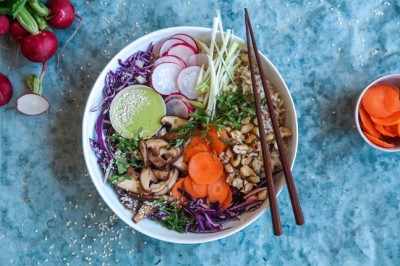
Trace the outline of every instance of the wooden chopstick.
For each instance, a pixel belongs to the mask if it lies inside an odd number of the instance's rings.
[[[297,226],[305,223],[300,203],[293,178],[289,164],[287,158],[278,122],[272,102],[270,92],[271,91],[266,79],[261,60],[254,35],[248,12],[247,8],[245,8],[246,29],[247,39],[249,38],[248,32],[250,32],[256,59],[259,70],[263,88],[267,101],[268,110],[272,123],[277,143],[284,174],[286,181],[291,202]],[[254,71],[250,57],[250,53],[251,49],[250,45],[249,40],[247,40],[250,66],[251,66],[252,78],[255,76]],[[260,129],[260,136],[265,135],[261,133],[261,132],[265,132]],[[255,77],[252,81],[253,84],[255,84]],[[258,119],[258,122],[263,120]],[[253,90],[255,90],[254,85],[253,86]],[[256,102],[257,105],[260,104]],[[258,124],[263,124],[259,122]]]
[[[268,192],[269,201],[274,233],[277,237],[282,234],[282,229],[275,192],[273,179],[272,176],[272,171],[269,163],[270,161],[270,154],[266,142],[265,130],[261,111],[261,107],[257,85],[255,75],[254,67],[252,63],[252,55],[250,42],[249,29],[247,25],[247,18],[248,14],[246,9],[246,36],[248,52],[249,63],[251,72],[251,77],[254,97],[256,105],[256,112],[258,123],[262,151],[263,163],[265,171],[264,172],[266,176],[266,181]]]

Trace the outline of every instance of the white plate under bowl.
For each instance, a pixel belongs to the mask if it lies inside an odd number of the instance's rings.
[[[88,98],[84,113],[82,127],[82,136],[84,157],[90,175],[96,188],[103,199],[106,203],[123,221],[134,229],[148,236],[161,240],[174,243],[193,244],[207,242],[217,240],[233,234],[239,231],[249,225],[265,212],[269,205],[267,201],[256,211],[246,213],[242,215],[239,221],[231,221],[225,225],[230,229],[214,233],[204,233],[200,234],[190,233],[181,234],[163,227],[155,222],[149,220],[145,220],[136,224],[131,221],[132,214],[124,208],[119,201],[112,188],[107,184],[102,183],[104,175],[97,163],[97,159],[90,146],[89,139],[96,139],[95,124],[100,111],[92,112],[89,110],[103,101],[103,90],[107,73],[111,70],[115,71],[118,67],[118,59],[125,60],[134,53],[140,50],[147,50],[151,42],[157,43],[175,34],[182,33],[188,34],[201,40],[210,40],[211,29],[198,27],[173,27],[153,32],[142,37],[131,43],[119,52],[105,67],[97,79]],[[288,160],[291,167],[293,166],[296,156],[298,141],[298,130],[296,113],[294,104],[289,91],[284,81],[274,66],[266,57],[262,55],[263,66],[268,78],[284,100],[284,107],[286,110],[286,126],[292,129],[293,134],[288,143]],[[281,174],[276,177],[275,188],[278,197],[285,183],[284,176]],[[236,40],[244,44],[244,41],[239,38],[235,37]]]

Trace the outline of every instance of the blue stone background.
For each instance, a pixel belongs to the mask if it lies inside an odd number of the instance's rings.
[[[40,65],[26,61],[8,36],[0,37],[0,71],[9,76],[15,88],[12,102],[0,110],[0,265],[171,265],[274,265],[400,265],[400,178],[399,153],[383,153],[368,146],[357,133],[353,116],[354,105],[358,95],[365,85],[383,74],[400,72],[400,6],[398,1],[335,1],[331,0],[289,1],[204,1],[167,0],[163,1],[92,0],[74,2],[77,12],[84,18],[83,26],[67,48],[57,67],[55,58],[50,61],[44,84],[44,94],[51,102],[49,113],[35,117],[22,116],[15,109],[15,98],[26,91],[23,81],[25,75],[40,72]],[[87,173],[81,149],[81,120],[86,99],[97,76],[111,57],[127,44],[149,32],[168,27],[186,25],[210,27],[215,9],[221,9],[225,28],[233,28],[238,36],[245,38],[244,7],[248,7],[260,49],[275,65],[285,79],[296,104],[299,126],[299,146],[297,159],[293,170],[306,221],[302,228],[295,225],[286,188],[279,198],[279,203],[284,234],[280,237],[273,236],[269,211],[246,229],[225,239],[210,243],[195,245],[179,245],[158,241],[131,230],[110,211],[99,196]],[[64,31],[55,31],[62,46],[73,32],[73,27]]]

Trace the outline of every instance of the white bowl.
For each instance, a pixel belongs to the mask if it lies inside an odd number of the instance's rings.
[[[358,114],[361,101],[363,97],[367,90],[371,88],[373,86],[380,83],[388,83],[400,88],[400,74],[388,74],[377,79],[372,82],[363,90],[359,96],[358,100],[355,107],[355,119],[357,128],[360,135],[370,146],[381,151],[388,152],[399,152],[400,150],[400,145],[398,145],[393,148],[387,148],[379,146],[371,142],[364,134],[361,128]]]
[[[91,112],[90,109],[102,102],[105,77],[109,70],[116,70],[118,67],[118,59],[124,60],[138,50],[147,50],[151,42],[156,43],[173,35],[179,33],[185,33],[195,37],[201,40],[210,40],[211,29],[198,27],[175,27],[161,30],[148,34],[138,39],[127,46],[118,53],[107,65],[103,70],[96,81],[88,98],[83,119],[83,132],[82,136],[84,156],[89,173],[97,189],[101,196],[107,204],[123,221],[134,229],[144,234],[157,239],[169,242],[176,243],[192,244],[213,241],[223,238],[235,233],[249,225],[259,217],[270,206],[266,201],[258,210],[246,213],[241,216],[241,220],[237,221],[231,221],[226,225],[231,228],[215,233],[205,233],[199,234],[189,233],[181,234],[167,229],[156,223],[147,219],[136,224],[131,221],[132,214],[123,207],[111,187],[107,184],[103,183],[104,174],[97,164],[97,160],[95,155],[91,149],[89,142],[89,138],[96,139],[95,126],[96,120],[100,112]],[[296,156],[298,141],[298,134],[297,119],[294,104],[289,91],[284,81],[272,63],[264,56],[262,56],[263,64],[267,77],[272,83],[285,101],[284,106],[286,110],[286,126],[292,129],[293,136],[289,139],[288,160],[292,168]],[[276,177],[275,188],[278,197],[285,183],[285,180],[282,173]],[[238,41],[244,43],[240,38],[234,38]]]

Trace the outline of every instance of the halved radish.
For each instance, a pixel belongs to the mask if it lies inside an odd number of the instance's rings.
[[[202,54],[195,54],[189,57],[187,61],[188,66],[197,66],[202,67],[204,65],[205,68],[207,68],[208,64],[208,58],[206,54],[200,53]]]
[[[190,99],[195,99],[201,95],[194,92],[201,69],[201,68],[197,66],[191,66],[184,69],[179,73],[177,82],[179,89],[182,94],[186,96]]]
[[[166,103],[174,99],[178,99],[183,101],[187,107],[188,108],[188,112],[190,113],[195,111],[195,106],[194,106],[190,103],[186,101],[190,100],[184,95],[180,93],[173,93],[165,98],[164,100]]]
[[[153,88],[159,93],[163,95],[168,95],[179,91],[177,83],[177,78],[182,68],[180,65],[173,63],[162,63],[155,67],[151,77],[151,84]]]
[[[186,63],[188,58],[193,55],[196,54],[196,51],[190,46],[186,44],[175,44],[177,45],[173,45],[168,51],[167,54],[170,55],[176,56],[180,58]]]
[[[173,99],[166,103],[166,115],[173,115],[178,116],[184,118],[188,118],[188,113],[189,115],[188,109],[184,102],[181,100],[177,99]]]
[[[175,56],[167,56],[169,55],[158,58],[154,63],[154,67],[162,63],[175,63],[179,65],[183,68],[187,67],[186,66],[185,62],[180,58]]]
[[[41,114],[47,111],[50,107],[49,101],[47,99],[40,95],[35,93],[30,93],[20,96],[17,100],[17,110],[26,115],[32,116]]]
[[[184,41],[194,48],[198,53],[198,49],[199,51],[197,43],[194,39],[194,38],[186,34],[176,34],[171,37],[172,38],[176,38],[180,39]]]
[[[184,40],[176,38],[170,38],[166,40],[165,40],[161,46],[159,52],[160,56],[165,56],[169,49],[173,46],[177,44],[181,44],[190,45],[184,41]]]

